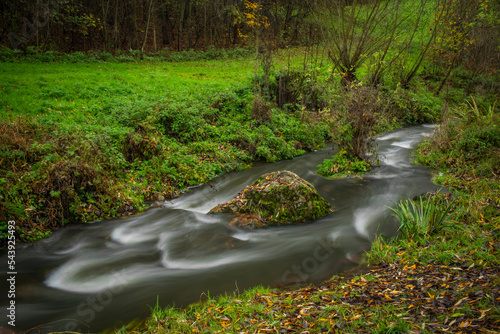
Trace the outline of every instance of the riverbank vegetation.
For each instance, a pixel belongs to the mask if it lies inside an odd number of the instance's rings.
[[[492,332],[500,328],[498,265],[500,241],[499,224],[499,130],[498,125],[500,10],[498,0],[303,1],[261,1],[211,2],[139,0],[126,4],[118,1],[86,2],[75,0],[62,3],[42,0],[30,6],[11,1],[2,2],[0,50],[0,240],[6,242],[7,221],[15,220],[17,240],[32,242],[71,222],[87,222],[136,213],[159,201],[168,200],[223,173],[246,168],[258,160],[270,162],[292,158],[334,142],[340,153],[320,166],[321,175],[362,172],[377,164],[372,138],[377,133],[412,124],[442,122],[439,130],[416,150],[415,161],[439,170],[434,181],[450,190],[403,201],[392,210],[402,229],[396,238],[378,237],[366,257],[366,266],[361,273],[336,277],[322,284],[290,290],[255,289],[241,294],[212,298],[185,310],[156,307],[146,324],[142,323],[134,330],[153,332],[392,332]]]
[[[400,231],[394,239],[379,235],[359,267],[318,284],[280,289],[257,287],[240,294],[237,290],[231,295],[202,298],[200,303],[185,309],[155,307],[146,323],[132,323],[115,332],[120,333],[138,332],[159,333],[202,333],[206,332],[221,333],[329,333],[429,333],[442,332],[465,333],[496,333],[500,328],[500,231],[499,127],[500,120],[494,106],[481,110],[472,101],[446,113],[441,127],[420,145],[415,154],[416,161],[437,169],[434,181],[448,189],[449,193],[439,192],[429,193],[417,198],[404,200],[389,210],[400,223]]]

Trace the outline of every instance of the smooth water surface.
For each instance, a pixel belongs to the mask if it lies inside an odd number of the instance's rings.
[[[261,163],[248,170],[227,174],[216,179],[211,186],[200,187],[170,202],[165,202],[164,207],[148,210],[140,215],[88,224],[72,225],[54,233],[51,237],[31,245],[17,246],[16,263],[16,330],[27,330],[36,326],[36,332],[63,331],[97,331],[147,316],[159,300],[160,305],[185,306],[199,300],[208,290],[211,296],[257,285],[280,286],[297,282],[314,282],[323,280],[357,263],[362,253],[368,249],[377,232],[392,236],[398,228],[387,207],[402,199],[415,196],[437,188],[431,182],[431,169],[411,164],[409,152],[422,138],[432,132],[434,126],[422,125],[388,133],[377,138],[377,148],[382,164],[363,177],[330,180],[315,174],[316,166],[334,153],[329,148],[293,159],[272,164]],[[306,224],[251,231],[238,229],[228,225],[232,218],[229,214],[206,214],[212,207],[229,200],[264,173],[289,169],[313,184],[322,196],[334,206],[334,212],[322,219]],[[7,300],[1,299],[0,326],[7,323]],[[8,291],[6,279],[1,281],[0,291]],[[1,263],[7,264],[6,254],[2,254]]]

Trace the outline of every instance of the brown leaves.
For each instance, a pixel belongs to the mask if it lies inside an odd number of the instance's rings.
[[[233,303],[234,306],[216,310],[213,319],[219,322],[225,332],[238,332],[240,327],[251,333],[370,333],[376,331],[384,332],[391,328],[410,333],[432,332],[471,333],[500,329],[500,320],[498,309],[500,302],[500,288],[498,282],[498,270],[494,268],[461,268],[442,266],[424,265],[403,266],[390,265],[371,269],[362,275],[347,278],[337,277],[320,285],[316,285],[262,295],[258,294],[245,303],[238,301]],[[232,328],[233,324],[238,324],[238,328]]]
[[[500,329],[498,310],[495,318],[491,305],[498,305],[500,293],[499,285],[494,283],[499,271],[495,268],[455,268],[444,266],[423,266],[419,268],[415,266],[401,268],[393,265],[378,269],[371,270],[367,279],[363,276],[352,279],[342,286],[343,293],[340,301],[364,310],[379,306],[387,308],[389,304],[403,312],[397,316],[419,327],[425,326],[430,331],[475,332],[479,329]],[[361,313],[353,316],[350,320],[360,318]]]

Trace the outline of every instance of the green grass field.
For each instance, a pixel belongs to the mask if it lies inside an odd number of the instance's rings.
[[[251,81],[253,63],[250,59],[246,62],[234,60],[176,63],[107,63],[77,64],[46,63],[42,64],[10,63],[0,63],[0,99],[2,103],[1,115],[3,119],[17,115],[30,115],[45,118],[58,118],[57,114],[77,120],[87,116],[99,117],[105,112],[112,112],[121,106],[139,104],[150,107],[171,99],[185,99],[189,97],[206,97]]]

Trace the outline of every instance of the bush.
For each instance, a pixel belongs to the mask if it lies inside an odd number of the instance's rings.
[[[6,47],[2,47],[2,49],[0,49],[0,61],[3,62],[14,62],[18,61],[22,54],[21,50],[13,50]]]
[[[455,215],[455,212],[452,208],[452,204],[447,203],[448,197],[438,192],[424,196],[420,196],[418,200],[412,200],[410,199],[402,201],[394,208],[389,208],[393,211],[393,215],[399,220],[400,225],[399,229],[400,237],[411,239],[418,237],[426,239],[438,233],[449,226]]]
[[[279,108],[283,108],[287,106],[301,106],[310,111],[318,111],[327,107],[329,103],[325,88],[320,83],[317,75],[318,74],[312,71],[294,70],[288,70],[284,72],[274,72],[274,80],[271,81],[270,88],[270,96]]]
[[[376,123],[376,116],[381,110],[381,106],[379,96],[379,92],[375,88],[359,86],[353,86],[347,89],[345,96],[346,99],[344,113],[340,118],[344,118],[341,122],[342,126],[336,134],[336,139],[340,149],[345,150],[348,157],[352,159],[355,158],[362,160],[368,159],[369,154],[374,150],[374,142],[372,138],[373,130]]]
[[[440,120],[443,108],[442,100],[438,97],[435,96],[430,92],[423,89],[415,92],[398,88],[395,92],[391,104],[391,111],[397,119],[399,119],[404,126],[427,123],[434,123]]]
[[[67,54],[63,56],[61,60],[64,62],[69,63],[83,63],[88,62],[88,58],[86,54],[83,52],[78,51],[71,54]]]
[[[108,62],[112,61],[116,60],[115,59],[112,54],[105,51],[102,51],[97,57],[97,59]]]
[[[45,53],[41,53],[36,55],[32,57],[33,61],[38,62],[48,63],[49,62],[54,62],[57,58],[58,54],[54,51],[46,51]]]
[[[329,159],[325,159],[322,164],[316,166],[319,168],[317,172],[318,174],[326,177],[333,176],[341,176],[367,172],[367,171],[371,170],[371,166],[368,162],[361,160],[356,157],[350,158],[349,157],[346,150],[342,150]]]

